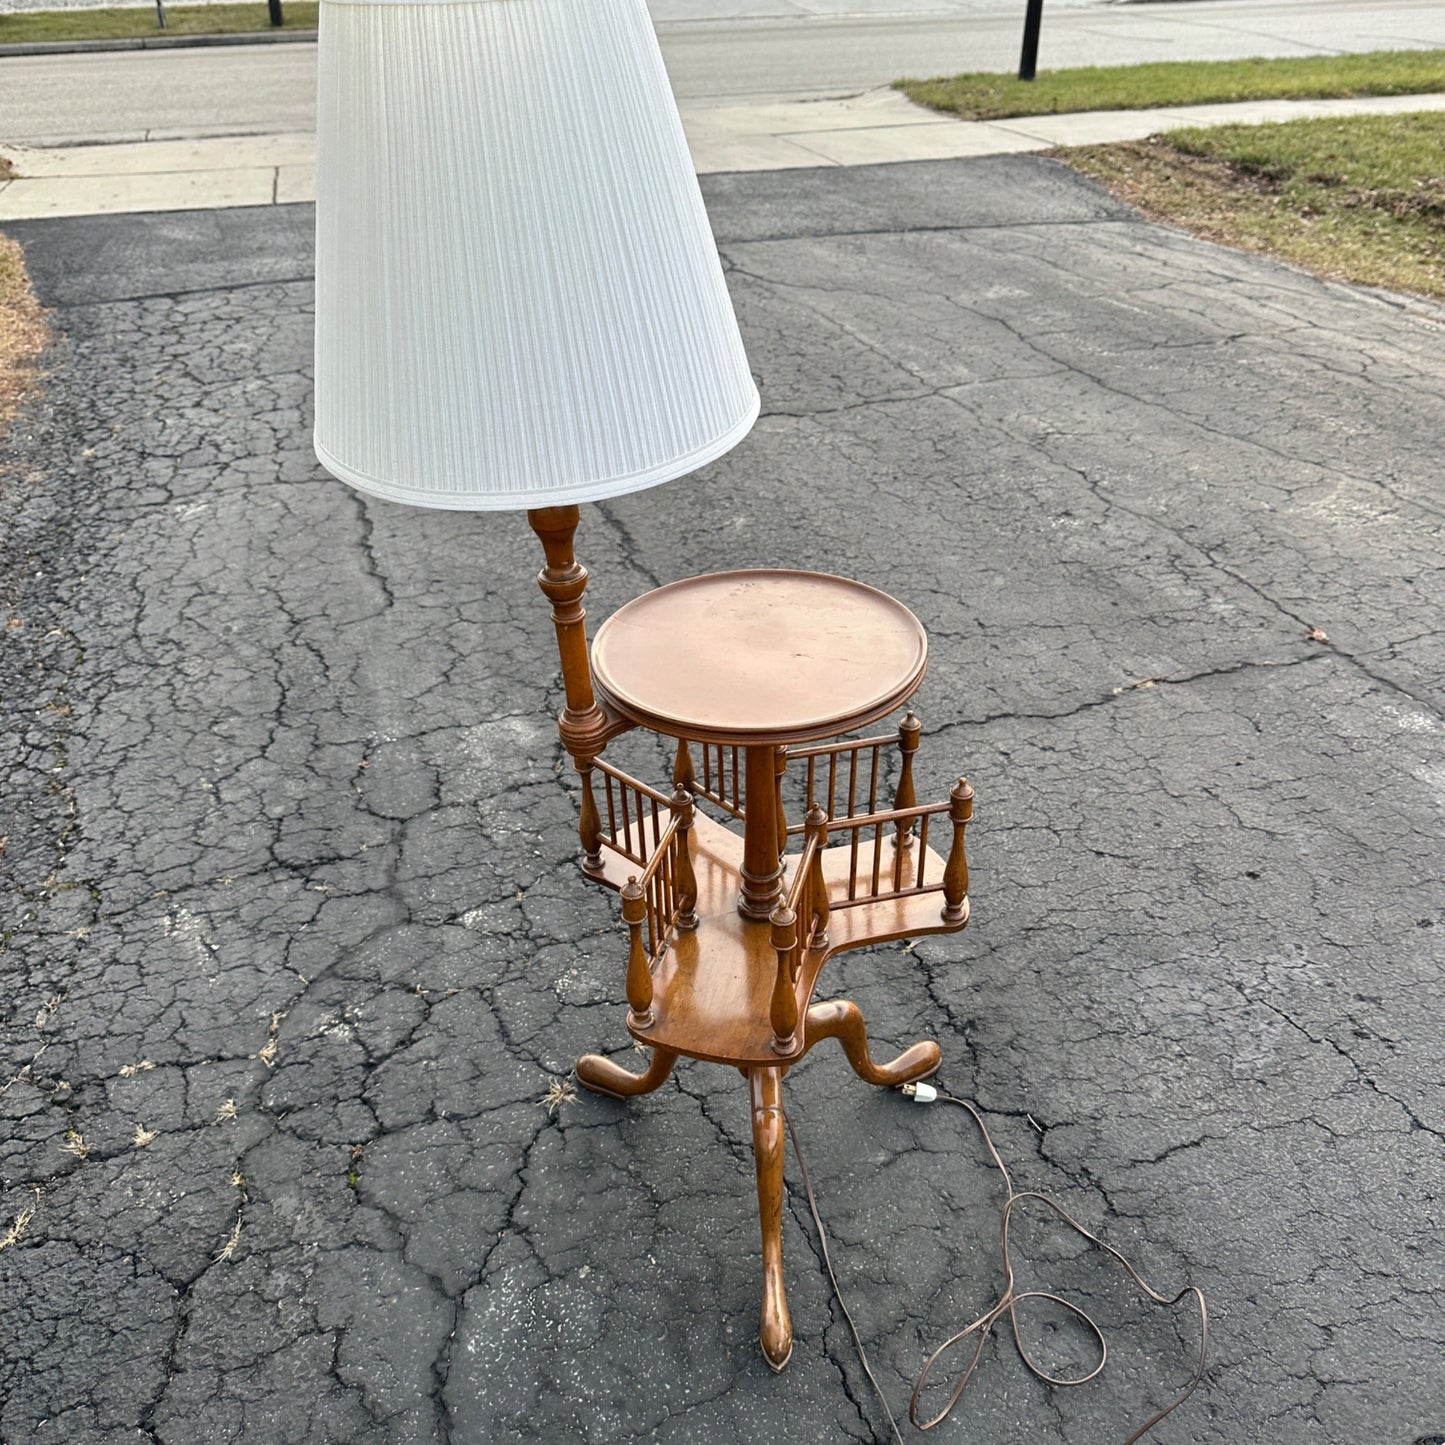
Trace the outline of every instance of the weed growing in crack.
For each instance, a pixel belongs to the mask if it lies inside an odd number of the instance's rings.
[[[273,1067],[278,1053],[278,1040],[279,1028],[289,1010],[273,1012],[269,1025],[267,1042],[255,1057],[265,1064],[268,1069]]]
[[[43,1195],[39,1187],[33,1187],[33,1202],[21,1209],[16,1215],[9,1229],[0,1239],[0,1253],[19,1242],[37,1211]]]
[[[157,1131],[148,1130],[138,1122],[132,1140],[133,1147],[142,1148],[148,1146],[157,1136]]]
[[[218,1124],[235,1120],[238,1116],[238,1107],[234,1098],[228,1098],[219,1106],[214,1123]]]
[[[242,1230],[242,1222],[238,1212],[238,1214],[230,1234],[220,1250],[215,1256],[216,1262],[224,1262],[232,1259],[238,1246]]]
[[[577,1093],[569,1077],[552,1079],[547,1090],[541,1101],[546,1108],[549,1117],[555,1118],[562,1105],[577,1100]]]
[[[72,1126],[67,1131],[62,1147],[79,1160],[83,1161],[88,1158],[89,1146],[79,1131]]]

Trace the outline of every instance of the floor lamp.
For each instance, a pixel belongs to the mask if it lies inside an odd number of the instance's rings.
[[[437,509],[525,509],[546,555],[539,582],[552,604],[566,697],[559,730],[583,782],[579,826],[582,873],[619,893],[628,930],[628,1028],[653,1059],[641,1076],[595,1054],[578,1061],[581,1082],[622,1098],[655,1089],[680,1055],[734,1065],[749,1078],[763,1243],[762,1347],[777,1370],[793,1348],[781,1270],[782,1075],[821,1038],[840,1038],[852,1067],[873,1084],[903,1083],[938,1067],[938,1046],[920,1043],[886,1066],[872,1063],[859,1010],[847,1001],[810,1002],[819,969],[833,953],[889,938],[962,928],[968,911],[963,835],[973,797],[962,780],[945,802],[918,806],[911,781],[920,728],[910,713],[895,734],[841,744],[829,740],[874,721],[910,698],[926,672],[926,638],[907,608],[870,587],[808,572],[721,573],[658,589],[613,614],[588,650],[582,601],[587,579],[572,550],[579,506],[675,479],[719,457],[748,433],[760,406],[645,0],[322,0],[320,9],[316,293],[316,455],[330,473],[371,496]],[[601,757],[608,739],[636,727],[676,740],[672,790],[653,789]],[[782,784],[790,756],[807,766],[801,816],[787,817]],[[678,646],[701,623],[717,640],[704,659]],[[703,815],[705,801],[743,831]]]

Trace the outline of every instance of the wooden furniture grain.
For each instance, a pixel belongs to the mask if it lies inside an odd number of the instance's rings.
[[[792,1351],[792,1333],[782,1273],[782,1077],[821,1039],[838,1038],[854,1071],[868,1083],[890,1086],[926,1077],[941,1061],[937,1043],[918,1042],[886,1065],[873,1062],[861,1013],[849,1000],[812,1001],[820,971],[835,954],[876,943],[963,928],[969,913],[965,831],[972,814],[973,792],[962,778],[944,801],[919,806],[912,775],[922,727],[910,711],[895,733],[848,741],[843,736],[894,711],[914,695],[928,669],[926,635],[910,611],[878,589],[821,573],[757,570],[711,574],[660,587],[623,606],[598,629],[588,665],[581,601],[587,575],[571,554],[576,507],[530,513],[549,560],[538,580],[553,603],[567,702],[558,727],[581,777],[581,864],[585,877],[619,892],[628,936],[628,1032],[651,1051],[650,1066],[638,1075],[597,1054],[580,1057],[576,1076],[590,1089],[624,1099],[657,1089],[683,1056],[737,1067],[749,1081],[763,1259],[762,1348],[770,1367],[781,1371]],[[672,792],[655,789],[602,758],[607,741],[635,727],[676,740]],[[802,815],[789,822],[784,784],[793,764]],[[929,845],[933,828],[946,833],[945,852]]]

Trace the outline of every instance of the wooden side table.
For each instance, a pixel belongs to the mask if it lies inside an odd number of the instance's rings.
[[[596,1054],[578,1059],[577,1078],[590,1089],[625,1098],[658,1088],[681,1055],[737,1067],[749,1079],[764,1272],[760,1338],[769,1365],[780,1371],[791,1355],[792,1333],[782,1274],[783,1076],[819,1039],[838,1037],[854,1070],[869,1083],[891,1086],[929,1075],[941,1061],[937,1043],[917,1043],[887,1065],[872,1062],[861,1012],[849,1001],[810,1002],[819,971],[838,952],[892,939],[962,928],[969,918],[964,834],[973,795],[962,779],[946,801],[919,807],[913,796],[912,765],[920,730],[911,713],[896,734],[848,743],[833,741],[894,711],[915,693],[927,671],[927,637],[908,608],[873,587],[818,573],[757,570],[706,575],[661,587],[624,606],[599,628],[591,652],[596,718],[582,757],[584,873],[621,893],[631,937],[627,984],[630,1034],[653,1051],[649,1069],[637,1076]],[[673,794],[657,792],[600,759],[604,738],[640,727],[678,741]],[[794,761],[807,767],[806,816],[790,826],[783,809],[782,778]],[[877,806],[888,751],[902,754],[892,807]],[[943,813],[952,833],[945,857],[928,846],[929,823]],[[741,834],[693,806],[701,798],[743,826]],[[593,772],[600,775],[604,800],[594,797]]]

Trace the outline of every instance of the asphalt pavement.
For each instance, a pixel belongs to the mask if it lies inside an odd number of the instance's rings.
[[[791,1158],[783,1240],[798,1347],[778,1377],[756,1349],[759,1263],[745,1092],[735,1072],[692,1063],[646,1100],[542,1102],[583,1050],[629,1051],[615,901],[576,875],[574,797],[552,721],[561,700],[535,541],[519,517],[423,512],[365,500],[322,474],[309,453],[311,210],[280,207],[16,224],[57,332],[44,387],[0,451],[5,932],[0,960],[0,1438],[10,1442],[804,1442],[887,1438],[826,1282]],[[951,1091],[979,1102],[1021,1186],[1047,1190],[1167,1292],[1193,1281],[1211,1307],[1211,1370],[1159,1441],[1430,1442],[1445,1434],[1440,1243],[1445,1104],[1437,1058],[1442,945],[1442,311],[1322,280],[1151,225],[1048,159],[1005,158],[708,177],[704,187],[765,405],[753,435],[698,476],[586,511],[579,539],[597,618],[656,582],[729,566],[806,565],[876,583],[909,603],[931,633],[919,796],[966,772],[978,793],[969,929],[838,960],[824,984],[864,1007],[878,1051],[935,1036]],[[867,1088],[826,1043],[787,1081],[845,1291],[896,1412],[923,1354],[996,1297],[998,1185],[961,1115]],[[1105,1376],[1071,1392],[1035,1383],[1000,1341],[939,1441],[1120,1441],[1187,1382],[1197,1339],[1189,1311],[1147,1307],[1108,1262],[1033,1219],[1015,1242],[1022,1283],[1088,1303],[1111,1337]],[[1078,1364],[1083,1346],[1057,1319],[1033,1336],[1049,1364]]]

